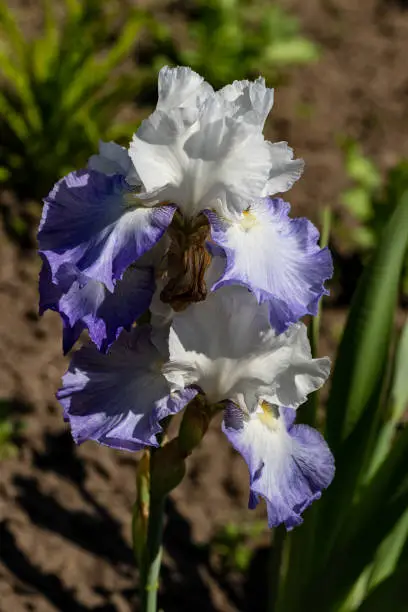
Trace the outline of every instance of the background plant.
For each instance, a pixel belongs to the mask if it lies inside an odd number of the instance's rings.
[[[107,140],[114,139],[127,141],[137,122],[121,122],[119,116],[121,110],[139,91],[142,81],[134,71],[124,71],[119,68],[129,56],[143,27],[154,27],[154,21],[137,6],[121,13],[121,20],[117,19],[117,3],[102,3],[95,0],[64,0],[59,6],[61,14],[51,0],[43,0],[43,29],[29,41],[8,6],[0,0],[0,32],[2,37],[0,48],[0,179],[4,187],[11,187],[20,198],[39,200],[49,191],[55,181],[73,168],[83,166],[90,155],[95,152],[99,139]],[[18,211],[14,210],[14,229],[24,231],[24,227],[16,225]]]
[[[272,578],[270,610],[277,612],[296,612],[302,610],[304,601],[313,601],[313,609],[323,612],[383,611],[386,604],[396,611],[405,610],[407,602],[405,582],[408,560],[408,480],[405,462],[408,454],[408,429],[402,423],[408,407],[408,389],[406,375],[408,364],[408,322],[401,334],[396,334],[394,319],[404,261],[408,245],[408,190],[400,197],[372,260],[364,272],[355,295],[336,359],[324,430],[336,458],[336,477],[320,503],[307,512],[303,526],[286,537],[278,529],[272,558],[276,571]],[[304,415],[311,424],[316,420],[316,398]]]
[[[361,145],[351,138],[342,138],[338,141],[344,155],[344,166],[350,185],[340,196],[340,207],[334,215],[334,221],[332,229],[333,246],[338,254],[337,274],[342,275],[338,282],[343,288],[350,285],[349,291],[354,292],[355,285],[350,279],[355,278],[368,260],[379,243],[383,229],[394,211],[402,195],[408,184],[408,160],[403,158],[391,167],[383,178],[379,169],[371,159],[363,153]],[[408,299],[408,253],[404,261],[402,275],[403,293],[403,300]]]
[[[18,454],[18,446],[17,441],[24,428],[24,424],[22,420],[16,417],[14,404],[6,399],[0,399],[0,461],[16,457]]]
[[[266,2],[262,0],[254,3],[249,0],[198,0],[192,4],[189,17],[188,38],[175,52],[174,63],[189,65],[217,88],[235,80],[256,77],[263,73],[270,85],[274,85],[283,78],[288,68],[314,61],[319,58],[319,50],[316,44],[301,35],[298,20],[276,3]]]
[[[132,120],[121,120],[121,111],[129,117],[129,108],[136,98],[150,102],[150,94],[155,97],[153,76],[164,63],[187,64],[205,76],[216,88],[235,79],[258,76],[262,71],[272,84],[283,76],[289,66],[312,61],[318,57],[317,46],[299,34],[298,22],[277,5],[262,2],[250,3],[246,0],[199,0],[186,6],[183,18],[188,20],[187,35],[180,45],[165,19],[157,19],[153,11],[119,2],[102,3],[97,0],[63,0],[57,4],[49,0],[43,0],[43,27],[35,36],[28,38],[4,0],[0,1],[0,184],[17,195],[8,207],[0,202],[8,230],[23,242],[29,237],[31,226],[37,223],[39,208],[37,204],[59,178],[74,168],[83,166],[89,156],[95,152],[99,138],[126,144],[139,123],[134,112]],[[137,68],[131,60],[131,55],[143,32],[148,32],[150,42],[144,40]]]

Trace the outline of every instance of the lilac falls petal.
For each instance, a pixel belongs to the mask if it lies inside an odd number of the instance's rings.
[[[250,491],[249,506],[252,510],[258,504],[260,495],[266,501],[269,527],[276,527],[283,522],[288,530],[303,522],[301,514],[314,501],[320,498],[322,490],[328,487],[334,476],[334,459],[325,441],[319,432],[305,425],[293,425],[295,410],[281,407],[275,427],[270,427],[259,418],[259,413],[245,415],[241,409],[230,403],[226,410],[222,428],[233,446],[243,457],[248,465],[250,476]]]
[[[321,296],[328,293],[324,286],[324,281],[332,277],[333,269],[331,255],[327,248],[321,249],[318,245],[319,234],[313,224],[304,218],[292,219],[288,216],[290,205],[279,199],[260,199],[251,202],[248,211],[233,219],[221,219],[213,212],[206,213],[210,223],[212,238],[216,244],[224,249],[227,261],[224,273],[211,289],[215,290],[224,285],[240,284],[250,289],[261,303],[266,301],[269,305],[271,325],[280,333],[303,316],[309,314],[316,315],[319,300]]]
[[[106,352],[124,328],[129,330],[134,321],[140,317],[149,307],[155,287],[153,268],[129,268],[125,273],[122,280],[118,281],[112,294],[107,290],[103,284],[88,278],[71,264],[64,264],[58,269],[57,276],[58,286],[52,283],[49,264],[45,259],[40,275],[40,315],[48,308],[59,312],[63,321],[63,350],[66,354],[78,339],[83,329],[87,328],[92,341],[97,345],[99,350]]]
[[[125,450],[136,451],[148,446],[158,446],[156,436],[161,430],[160,420],[181,410],[196,394],[196,390],[173,391],[160,371],[160,355],[150,341],[150,326],[142,326],[123,333],[107,355],[101,354],[93,345],[83,347],[75,353],[68,370],[63,378],[63,386],[56,395],[64,409],[64,417],[69,421],[74,441],[79,444],[87,440],[94,440],[105,445]]]
[[[91,170],[83,170],[69,174],[56,184],[45,201],[38,237],[40,251],[49,261],[54,283],[59,267],[66,262],[76,265],[79,270],[94,280],[104,283],[109,290],[113,291],[115,280],[121,278],[127,267],[148,251],[159,241],[172,219],[175,208],[170,206],[147,208],[132,206],[138,202],[123,177],[117,174],[110,176]]]

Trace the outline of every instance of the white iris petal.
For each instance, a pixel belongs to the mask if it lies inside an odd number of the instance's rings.
[[[184,379],[184,386],[194,384],[201,388],[211,402],[234,400],[242,394],[249,409],[254,410],[260,397],[274,404],[296,408],[306,400],[308,393],[320,387],[328,377],[330,364],[328,358],[312,359],[305,326],[301,323],[291,326],[285,333],[277,335],[270,326],[267,305],[258,305],[255,297],[242,287],[231,286],[222,288],[208,297],[205,302],[192,305],[182,313],[174,315],[169,332],[169,363],[164,374],[170,381],[180,383],[180,377]]]
[[[168,201],[176,204],[186,217],[192,217],[207,209],[213,209],[220,215],[227,198],[230,211],[241,212],[241,198],[257,197],[265,193],[271,195],[289,189],[304,169],[302,160],[293,160],[293,153],[286,143],[272,144],[265,140],[261,132],[267,115],[273,103],[273,90],[266,88],[263,80],[235,82],[216,93],[197,74],[186,68],[170,69],[166,67],[159,74],[159,99],[156,110],[141,126],[134,136],[129,151],[135,169],[143,184],[142,196],[152,203]]]

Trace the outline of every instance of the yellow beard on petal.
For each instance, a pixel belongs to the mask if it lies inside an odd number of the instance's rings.
[[[265,401],[260,402],[260,407],[262,408],[262,412],[258,412],[257,415],[260,421],[269,429],[273,431],[277,431],[280,427],[280,423],[279,412],[277,407],[272,405]]]
[[[255,226],[259,224],[259,222],[256,216],[248,209],[248,210],[243,211],[243,217],[240,221],[240,227],[245,231],[247,231],[251,229]]]

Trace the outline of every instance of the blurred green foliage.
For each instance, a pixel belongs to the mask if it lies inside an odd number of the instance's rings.
[[[221,528],[214,536],[210,544],[210,549],[218,558],[220,562],[222,572],[234,571],[243,572],[247,572],[256,548],[257,541],[265,532],[266,527],[264,519],[247,523],[243,522],[237,523],[233,522],[229,522]]]
[[[320,54],[317,45],[300,34],[299,21],[276,3],[263,0],[199,0],[194,3],[195,10],[191,13],[188,27],[189,39],[181,45],[178,53],[177,62],[188,65],[201,74],[217,89],[235,80],[257,77],[261,74],[266,77],[270,85],[276,85],[282,78],[288,67],[307,63],[318,59]]]
[[[408,474],[406,468],[408,452],[408,428],[404,417],[408,411],[408,392],[406,383],[408,368],[408,321],[400,335],[395,328],[395,309],[398,301],[402,271],[408,248],[408,186],[404,180],[405,189],[393,203],[393,210],[370,262],[366,267],[354,297],[336,358],[327,408],[325,436],[336,458],[336,474],[333,482],[320,501],[306,512],[304,525],[285,538],[280,537],[281,547],[275,546],[272,566],[281,568],[281,581],[271,576],[271,583],[279,586],[271,595],[270,610],[274,612],[302,612],[305,601],[312,602],[314,612],[372,612],[385,610],[385,602],[393,612],[408,610],[408,593],[401,579],[408,567]],[[306,422],[315,426],[316,410],[301,409],[299,416],[307,417]],[[395,195],[402,184],[398,181],[385,189],[386,193]]]
[[[348,239],[361,248],[372,248],[377,243],[373,222],[378,224],[376,217],[374,198],[381,185],[381,176],[374,163],[368,158],[364,156],[358,143],[351,139],[345,139],[342,145],[346,173],[353,185],[341,195],[341,202],[346,209],[358,223],[353,227],[344,231]]]
[[[106,3],[95,0],[41,0],[39,7],[43,17],[43,27],[29,38],[4,0],[0,0],[0,184],[17,195],[10,207],[0,202],[8,228],[19,241],[25,242],[32,226],[38,223],[39,202],[59,178],[74,168],[82,167],[97,148],[98,140],[116,140],[126,145],[137,125],[136,121],[120,122],[120,113],[138,98],[151,103],[155,97],[157,71],[164,63],[189,65],[202,74],[216,87],[238,79],[256,76],[262,73],[275,84],[288,66],[312,61],[318,57],[317,47],[299,34],[299,23],[275,3],[244,0],[197,0],[182,6],[182,18],[187,24],[185,40],[177,41],[172,26],[162,16],[158,19],[152,9],[146,9],[116,0]],[[140,53],[137,69],[131,59],[135,46],[142,38],[143,31],[150,41]]]
[[[12,404],[7,400],[2,399],[0,402],[0,460],[10,459],[17,456],[18,452],[18,447],[16,443],[17,438],[21,432],[24,424],[20,421],[15,419],[12,408]]]
[[[364,155],[360,145],[350,137],[341,140],[340,145],[343,151],[346,174],[350,180],[352,186],[342,193],[340,202],[347,212],[348,220],[338,215],[334,230],[335,236],[340,244],[348,250],[355,252],[357,250],[365,259],[378,244],[384,227],[393,213],[403,193],[408,187],[408,159],[402,159],[390,169],[383,181],[379,170],[371,159]],[[408,254],[405,259],[403,275],[403,293],[408,296]]]
[[[22,197],[41,199],[57,179],[73,168],[83,166],[89,155],[95,151],[99,139],[128,139],[135,125],[123,124],[115,120],[122,106],[138,93],[141,83],[133,72],[119,70],[120,66],[128,57],[143,26],[154,26],[153,20],[138,8],[121,9],[121,22],[117,20],[118,2],[102,3],[97,0],[64,0],[57,6],[64,11],[56,11],[57,5],[51,0],[43,0],[43,27],[41,32],[30,41],[21,30],[11,10],[0,0],[0,7],[0,144],[0,181],[11,186]]]

